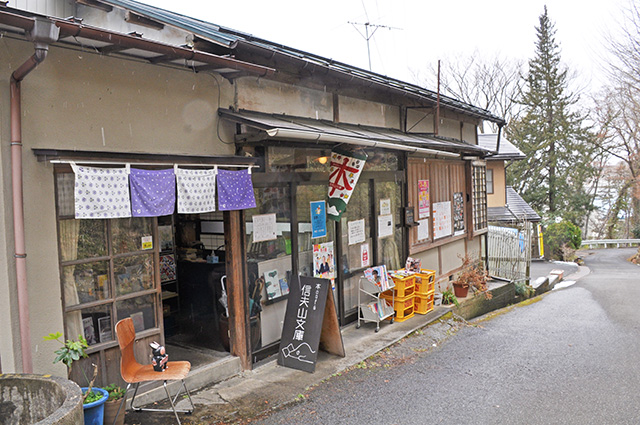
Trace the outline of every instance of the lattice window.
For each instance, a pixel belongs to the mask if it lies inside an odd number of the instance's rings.
[[[487,228],[487,196],[486,165],[477,165],[473,164],[473,179],[472,183],[473,185],[473,219],[474,231],[482,230]]]

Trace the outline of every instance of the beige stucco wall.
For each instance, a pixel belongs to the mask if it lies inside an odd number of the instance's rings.
[[[487,161],[487,169],[493,170],[494,189],[493,194],[487,194],[487,203],[488,207],[504,207],[506,204],[506,191],[505,170],[503,161]]]
[[[278,114],[283,114],[329,120],[333,120],[333,96],[327,92],[303,88],[258,78],[245,78],[237,82],[237,92],[235,108]],[[230,104],[222,104],[228,107]]]
[[[380,127],[384,127],[400,129],[400,119],[399,108],[393,106],[375,102],[361,100],[349,97],[339,96],[339,116],[341,122],[346,123],[366,125]]]
[[[0,362],[4,373],[22,370],[15,362],[19,362],[18,354],[14,353],[14,348],[19,348],[17,301],[15,291],[10,290],[15,284],[15,270],[13,234],[3,230],[11,227],[12,214],[10,216],[11,202],[11,174],[9,158],[10,152],[10,134],[8,114],[9,108],[9,85],[2,83],[0,87],[0,133],[0,175],[2,179],[2,193],[0,193],[0,227],[1,231],[0,244],[0,323],[2,327],[0,334]]]
[[[52,164],[37,162],[31,148],[52,148],[102,151],[160,153],[199,155],[225,155],[234,153],[233,145],[224,144],[218,139],[217,113],[219,102],[226,107],[233,103],[233,85],[219,77],[122,60],[81,52],[52,47],[47,59],[22,81],[22,101],[24,201],[31,335],[34,372],[67,375],[64,366],[51,364],[56,343],[42,342],[42,336],[63,329],[60,281],[59,274],[53,172]],[[13,355],[19,348],[17,312],[15,308],[15,272],[13,268],[13,240],[9,140],[9,79],[12,71],[24,62],[34,51],[31,43],[4,38],[0,46],[0,82],[2,96],[0,103],[1,168],[3,179],[2,209],[5,213],[0,219],[4,235],[0,249],[0,318],[4,327],[11,327],[0,333],[0,352],[4,372],[18,371]],[[223,140],[232,141],[231,127],[220,127]]]

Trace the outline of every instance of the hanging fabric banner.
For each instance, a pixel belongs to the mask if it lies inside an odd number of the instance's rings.
[[[130,181],[132,213],[133,217],[151,217],[168,215],[173,214],[175,207],[175,174],[173,169],[157,170],[145,170],[132,168],[130,174]]]
[[[256,207],[256,203],[253,188],[250,171],[246,169],[244,170],[218,170],[217,182],[218,194],[218,205],[220,211],[247,209]]]
[[[335,150],[331,154],[331,167],[329,180],[328,201],[329,206],[327,212],[329,218],[335,221],[339,221],[341,214],[344,212],[358,180],[367,158],[364,152],[360,153]]]
[[[174,170],[176,177],[178,200],[178,213],[183,214],[190,214],[211,212],[215,210],[216,175],[217,169],[198,170],[186,169],[181,169],[175,166]]]
[[[75,176],[75,187],[74,191],[75,203],[75,218],[80,219],[94,219],[131,217],[131,210],[128,179],[129,167],[123,168],[103,168],[80,166],[71,163]]]

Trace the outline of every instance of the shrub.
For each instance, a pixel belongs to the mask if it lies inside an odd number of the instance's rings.
[[[572,260],[575,254],[575,250],[579,249],[582,241],[580,228],[568,221],[563,221],[559,223],[553,223],[549,225],[544,233],[545,254],[548,258],[553,259],[567,261]]]

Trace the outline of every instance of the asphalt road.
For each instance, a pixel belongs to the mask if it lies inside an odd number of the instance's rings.
[[[433,325],[377,355],[349,371],[328,380],[304,394],[304,400],[263,418],[251,420],[252,424],[610,424],[640,424],[640,310],[637,305],[640,295],[640,268],[625,261],[636,249],[592,250],[585,258],[585,264],[592,271],[572,286],[550,292],[531,303],[506,309],[488,318],[468,324],[451,321]]]

